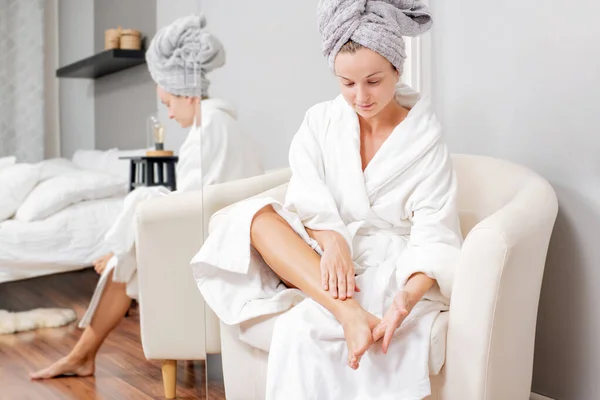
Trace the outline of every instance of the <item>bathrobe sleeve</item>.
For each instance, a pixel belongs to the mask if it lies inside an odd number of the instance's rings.
[[[460,226],[456,202],[457,198],[457,183],[450,156],[444,144],[438,143],[431,148],[413,167],[412,175],[418,177],[412,193],[406,204],[407,214],[411,216],[412,227],[406,251],[402,255],[398,263],[396,272],[397,282],[401,289],[412,274],[422,272],[437,282],[426,297],[435,298],[445,302],[449,301],[453,282],[454,269],[459,260],[462,241]],[[440,299],[438,293],[442,295]]]
[[[290,149],[289,160],[292,175],[286,195],[285,207],[299,216],[304,226],[314,230],[329,230],[337,232],[344,237],[352,255],[352,237],[346,225],[340,216],[337,204],[326,183],[326,174],[323,159],[323,150],[318,138],[325,136],[327,110],[314,107],[307,113],[299,130],[293,138]]]

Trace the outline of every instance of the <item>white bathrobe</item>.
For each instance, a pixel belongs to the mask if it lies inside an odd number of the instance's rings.
[[[431,327],[440,311],[447,310],[452,285],[453,267],[460,255],[461,237],[456,203],[457,185],[449,154],[442,140],[440,125],[432,112],[429,101],[402,85],[397,92],[397,100],[410,110],[407,117],[389,136],[363,172],[360,154],[360,133],[357,115],[341,96],[332,101],[319,104],[310,109],[292,143],[289,156],[292,176],[283,205],[270,198],[251,199],[234,206],[226,219],[211,234],[192,262],[193,272],[202,295],[221,320],[228,324],[238,324],[258,316],[286,311],[276,321],[269,355],[266,399],[422,399],[430,394],[428,363]],[[319,244],[309,237],[305,229],[338,231],[350,246],[361,292],[355,296],[366,310],[379,317],[388,309],[394,296],[412,274],[422,272],[438,281],[414,308],[395,335],[387,355],[383,355],[379,342],[365,354],[357,372],[347,367],[347,351],[342,328],[330,312],[295,289],[288,289],[264,262],[250,242],[250,224],[255,213],[269,203],[314,250],[322,254]]]
[[[264,168],[258,152],[252,150],[252,144],[242,133],[239,128],[235,111],[229,103],[220,99],[208,99],[201,102],[201,125],[199,129],[192,128],[179,151],[179,159],[176,169],[177,191],[200,190],[204,186],[255,176],[264,173]],[[90,323],[106,283],[110,271],[114,270],[113,277],[114,281],[127,283],[127,295],[134,299],[138,299],[137,269],[135,251],[135,211],[138,204],[143,201],[154,197],[167,195],[171,192],[166,187],[159,186],[155,187],[140,187],[130,193],[125,199],[123,210],[104,237],[115,256],[111,258],[100,279],[87,311],[78,326],[85,327]]]

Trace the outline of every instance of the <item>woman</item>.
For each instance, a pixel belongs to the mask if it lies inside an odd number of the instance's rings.
[[[428,364],[429,341],[432,325],[439,312],[447,309],[452,283],[452,264],[460,253],[461,239],[456,203],[457,187],[451,160],[429,102],[405,86],[397,88],[406,56],[402,36],[416,36],[431,26],[429,11],[419,2],[404,0],[373,1],[331,0],[319,4],[319,23],[324,53],[340,83],[341,95],[334,100],[311,107],[292,143],[289,156],[292,173],[284,205],[271,198],[256,198],[237,204],[209,237],[192,262],[194,273],[201,294],[224,323],[237,324],[260,316],[279,314],[270,346],[267,381],[267,398],[339,399],[417,399],[430,395]]]
[[[225,58],[223,46],[217,38],[204,30],[206,23],[204,16],[190,16],[178,20],[157,32],[150,45],[146,57],[149,71],[157,86],[157,92],[161,102],[169,109],[169,118],[174,119],[183,127],[192,127],[179,153],[180,161],[177,167],[178,191],[201,189],[202,185],[208,185],[265,173],[261,163],[253,151],[248,151],[249,144],[237,128],[234,111],[225,101],[208,97],[209,82],[206,78],[206,73],[224,64]],[[50,378],[64,374],[84,376],[93,374],[95,357],[104,340],[122,319],[131,303],[131,298],[138,297],[134,242],[135,234],[134,218],[136,205],[145,199],[170,193],[165,187],[138,188],[127,196],[123,211],[106,236],[114,252],[95,262],[95,269],[102,275],[87,311],[80,323],[80,327],[85,327],[83,334],[71,353],[47,368],[31,374],[32,379]],[[196,129],[197,106],[201,106],[201,125]]]
[[[180,19],[164,29],[158,32],[147,54],[149,69],[153,79],[157,84],[157,92],[161,103],[167,107],[169,119],[175,119],[183,128],[192,127],[179,152],[179,161],[176,168],[179,191],[197,190],[204,186],[239,179],[264,173],[262,163],[246,137],[242,135],[237,125],[237,116],[233,107],[225,100],[209,98],[208,91],[210,83],[205,74],[225,64],[225,51],[219,39],[203,29],[206,23],[204,16],[198,17],[191,16]],[[168,193],[168,189],[161,187],[137,188],[126,201],[127,206],[105,238],[111,243],[113,251],[93,262],[97,273],[102,274],[109,262],[116,263],[115,254],[129,253],[133,244],[133,219],[136,205],[147,198]],[[199,73],[200,72],[199,88],[193,87],[195,71],[189,66],[187,79],[183,80],[183,63],[190,49],[169,47],[169,41],[174,39],[184,41],[198,40],[202,48]],[[197,130],[195,121],[199,94],[201,98],[201,127]],[[194,28],[200,26],[200,37],[191,36]],[[173,83],[173,77],[183,81],[177,83]],[[178,51],[179,57],[173,57]],[[164,90],[167,86],[171,91]]]

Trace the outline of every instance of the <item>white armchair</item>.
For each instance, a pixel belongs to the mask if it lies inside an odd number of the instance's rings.
[[[480,156],[457,155],[453,158],[459,181],[459,205],[464,241],[461,263],[456,272],[450,311],[436,321],[434,339],[446,342],[445,362],[440,372],[432,378],[432,400],[526,400],[530,394],[537,309],[546,255],[558,208],[555,193],[547,181],[528,169],[505,161]],[[193,193],[150,200],[139,210],[138,247],[142,340],[147,358],[158,359],[203,359],[204,352],[222,352],[226,397],[231,400],[264,399],[267,358],[273,324],[277,316],[254,320],[239,326],[220,325],[220,348],[215,337],[219,331],[213,314],[206,331],[209,347],[200,349],[199,338],[204,337],[204,304],[192,278],[189,261],[203,241],[199,232],[194,235],[194,226],[207,225],[210,215],[210,230],[214,229],[227,211],[226,206],[269,189],[269,196],[284,197],[289,171],[216,186],[204,193],[204,220]]]
[[[209,216],[221,208],[289,181],[290,173],[287,169],[247,179],[206,187],[204,191],[177,193],[143,202],[137,207],[137,225],[136,248],[138,267],[139,301],[141,338],[145,357],[150,360],[163,360],[163,379],[166,398],[175,398],[176,360],[205,360],[207,354],[219,354],[221,350],[219,320],[205,303],[198,290],[191,271],[190,262],[203,243],[208,229]]]

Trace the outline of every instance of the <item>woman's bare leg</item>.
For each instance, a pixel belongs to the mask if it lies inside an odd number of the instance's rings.
[[[253,221],[251,229],[251,243],[275,273],[289,286],[298,288],[314,300],[330,311],[342,325],[348,348],[348,364],[354,369],[358,368],[360,359],[373,342],[372,330],[380,320],[362,308],[356,300],[351,298],[344,300],[333,298],[328,291],[324,290],[321,283],[320,262],[320,256],[302,240],[283,218],[276,213],[270,205],[259,211]]]
[[[95,357],[100,347],[108,335],[118,324],[123,318],[131,303],[131,299],[127,296],[125,283],[112,282],[112,271],[109,276],[102,296],[90,325],[85,328],[82,335],[73,349],[69,354],[48,367],[29,375],[33,379],[46,379],[65,374],[72,374],[80,376],[86,376],[94,374],[95,368]]]

